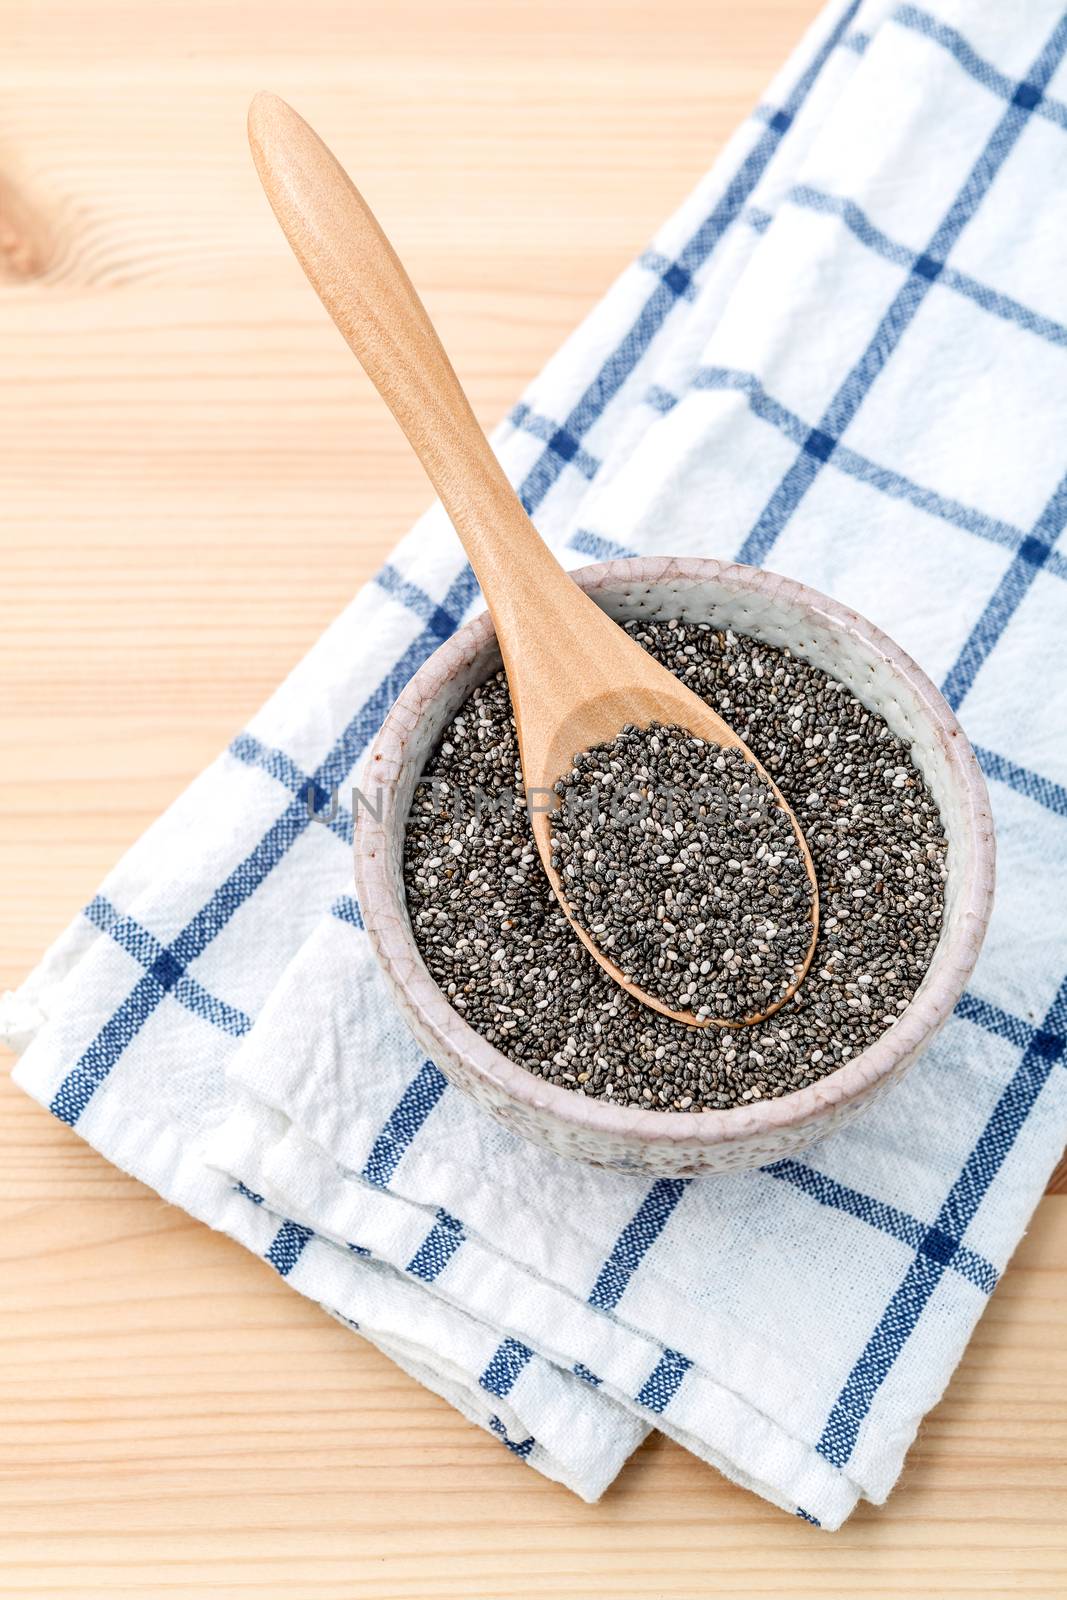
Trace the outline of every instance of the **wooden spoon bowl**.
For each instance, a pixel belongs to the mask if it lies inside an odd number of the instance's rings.
[[[815,952],[819,920],[818,886],[811,855],[799,823],[771,776],[735,732],[701,699],[652,658],[594,606],[609,628],[589,630],[603,647],[600,651],[582,651],[569,670],[581,674],[581,690],[576,694],[573,683],[561,717],[545,713],[557,707],[561,683],[555,684],[557,700],[533,705],[530,715],[516,720],[527,792],[546,793],[571,766],[575,753],[612,741],[628,722],[642,729],[654,722],[681,726],[713,747],[736,750],[749,762],[790,820],[812,889],[811,936],[806,955],[791,982],[764,1011],[736,1020],[698,1018],[692,1011],[674,1009],[629,980],[573,915],[563,885],[552,863],[551,825],[548,810],[531,809],[531,828],[546,875],[576,935],[621,987],[657,1011],[689,1026],[744,1027],[765,1019],[786,1004],[805,977]],[[568,669],[563,660],[556,661],[554,676],[559,681]],[[502,655],[507,669],[508,654],[502,643]],[[513,676],[507,672],[514,702]],[[622,640],[627,649],[618,649],[615,640]],[[553,686],[543,681],[543,695]]]

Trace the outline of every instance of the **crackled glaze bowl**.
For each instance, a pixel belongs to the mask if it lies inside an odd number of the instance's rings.
[[[554,1152],[612,1169],[659,1176],[686,1176],[754,1167],[803,1147],[859,1113],[905,1074],[952,1012],[974,966],[989,918],[994,876],[994,836],[986,786],[972,751],[951,709],[929,679],[887,636],[858,614],[805,586],[766,571],[709,559],[644,557],[593,565],[573,573],[575,580],[616,620],[676,618],[727,627],[791,651],[842,681],[908,743],[941,812],[948,840],[945,918],[933,961],[907,1010],[877,1041],[816,1084],[785,1095],[722,1111],[666,1112],[616,1105],[547,1083],[512,1061],[478,1034],[451,1005],[426,968],[415,943],[406,907],[402,871],[404,828],[416,783],[445,725],[474,687],[499,669],[500,658],[490,617],[480,614],[437,650],[398,696],[370,753],[365,782],[379,789],[384,804],[360,808],[355,837],[356,888],[367,932],[398,1006],[420,1043],[451,1081],[510,1129]]]

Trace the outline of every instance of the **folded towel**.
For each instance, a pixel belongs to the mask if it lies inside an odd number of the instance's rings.
[[[439,509],[429,513],[241,735],[130,852],[4,1011],[20,1084],[112,1160],[251,1249],[535,1467],[594,1499],[652,1425],[788,1511],[833,1529],[862,1497],[884,1499],[924,1412],[938,1399],[1062,1149],[1067,1122],[1067,984],[1063,980],[1063,892],[1053,871],[1067,844],[1067,654],[1062,649],[1067,521],[1067,275],[1061,270],[1067,189],[1067,17],[1051,3],[833,4],[704,182],[537,380],[495,440],[539,527],[569,563],[626,551],[712,554],[772,565],[866,611],[936,675],[971,733],[993,788],[1002,884],[984,955],[954,1018],[904,1083],[857,1122],[796,1158],[736,1176],[651,1182],[592,1170],[524,1144],[471,1105],[416,1048],[379,978],[350,888],[351,812],[342,804],[368,742],[403,683],[477,603],[476,584]]]

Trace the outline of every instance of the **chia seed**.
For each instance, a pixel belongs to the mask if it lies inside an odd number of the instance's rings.
[[[665,1110],[719,1109],[785,1094],[821,1079],[877,1039],[897,1020],[920,984],[937,944],[942,920],[946,841],[937,809],[904,743],[841,683],[782,649],[713,626],[672,621],[627,623],[627,631],[724,718],[759,759],[795,812],[811,852],[819,887],[821,924],[813,963],[796,994],[767,1020],[744,1028],[692,1028],[653,1011],[623,991],[588,953],[569,924],[544,875],[530,829],[510,701],[502,672],[475,690],[446,729],[414,796],[405,839],[404,876],[414,937],[428,968],[450,1002],[477,1031],[522,1067],[573,1092]]]
[[[811,885],[792,823],[761,776],[739,751],[706,744],[683,727],[654,724],[642,730],[629,725],[612,741],[576,755],[571,771],[554,786],[561,803],[551,815],[552,859],[573,917],[629,981],[676,1012],[692,1012],[699,1018],[740,1020],[768,1011],[794,983],[811,944]]]

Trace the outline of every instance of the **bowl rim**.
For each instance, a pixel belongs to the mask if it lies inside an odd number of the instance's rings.
[[[588,592],[676,582],[696,588],[709,582],[803,607],[814,621],[856,635],[910,686],[942,747],[969,843],[956,869],[962,876],[955,913],[928,969],[923,988],[889,1029],[860,1053],[813,1085],[723,1110],[684,1111],[643,1109],[588,1096],[550,1083],[505,1056],[454,1009],[429,972],[416,945],[402,895],[397,894],[386,866],[391,805],[417,724],[448,683],[495,639],[492,620],[484,611],[463,625],[426,660],[398,695],[368,753],[365,775],[373,773],[382,805],[358,807],[354,837],[356,891],[365,927],[380,965],[404,1009],[413,1011],[445,1061],[460,1056],[468,1072],[529,1111],[574,1130],[633,1143],[710,1147],[738,1143],[820,1119],[833,1108],[866,1096],[929,1042],[950,1015],[974,967],[990,915],[994,883],[995,843],[988,791],[980,767],[952,709],[922,669],[878,627],[851,608],[799,582],[767,570],[713,558],[642,556],[592,563],[569,574]]]

